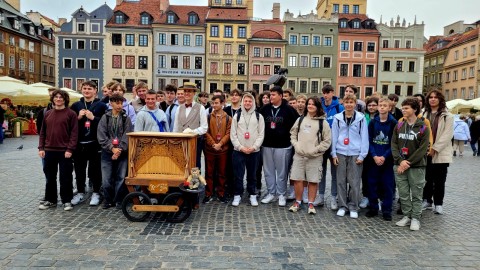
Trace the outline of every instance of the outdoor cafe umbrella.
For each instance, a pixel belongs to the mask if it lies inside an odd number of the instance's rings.
[[[480,110],[480,98],[478,98],[468,101],[469,105],[471,105],[473,109],[474,108],[476,110]]]
[[[14,85],[14,82],[0,82],[0,99],[7,98],[11,100],[14,105],[35,106],[46,106],[50,101],[50,97],[48,93],[48,90],[51,86],[45,84],[44,86],[39,85],[35,86],[34,85],[18,84]],[[69,92],[70,99],[70,103],[77,101],[83,96],[81,94]]]
[[[23,84],[26,84],[26,82],[20,80],[7,76],[0,76],[0,85],[3,85],[4,82],[11,82]]]
[[[448,101],[447,100],[446,104],[449,111],[456,114],[461,110],[469,109],[473,107],[468,101],[461,99],[456,99]]]

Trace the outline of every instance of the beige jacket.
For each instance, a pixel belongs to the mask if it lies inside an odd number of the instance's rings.
[[[311,118],[308,114],[304,118],[299,128],[299,117],[292,127],[290,132],[291,136],[291,142],[295,150],[295,154],[297,154],[303,157],[311,158],[320,156],[324,154],[324,152],[328,150],[331,144],[331,131],[329,125],[324,116]],[[318,135],[320,119],[323,119],[322,140],[320,143],[320,139]]]
[[[436,151],[435,155],[432,158],[432,163],[452,163],[452,159],[453,151],[452,142],[453,134],[454,118],[452,114],[447,111],[443,111],[440,116],[438,123],[437,133],[435,141],[432,146],[432,149]],[[426,111],[424,115],[426,118],[430,118],[430,113]],[[431,124],[433,129],[434,124],[432,120]]]

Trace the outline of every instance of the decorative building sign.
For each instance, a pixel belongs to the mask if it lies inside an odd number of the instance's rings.
[[[171,76],[180,76],[199,77],[203,77],[204,75],[204,71],[202,70],[195,70],[175,69],[157,69],[157,71],[156,75]]]

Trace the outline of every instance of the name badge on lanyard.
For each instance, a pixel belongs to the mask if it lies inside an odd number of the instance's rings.
[[[270,127],[271,129],[275,129],[276,127],[276,123],[275,122],[271,122]]]
[[[91,123],[88,119],[85,123],[85,128],[90,128],[91,124]]]
[[[114,138],[112,141],[112,145],[114,146],[118,146],[119,145],[119,141],[118,138]]]

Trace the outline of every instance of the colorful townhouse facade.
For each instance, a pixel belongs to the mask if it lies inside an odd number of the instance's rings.
[[[288,78],[286,86],[298,93],[307,94],[316,94],[321,93],[322,85],[329,84],[335,85],[336,81],[338,39],[338,16],[335,14],[328,19],[324,18],[318,18],[317,14],[312,13],[295,17],[294,14],[287,10],[283,19],[286,25],[286,37],[288,41],[286,48],[285,65],[288,69]]]
[[[69,88],[75,90],[80,90],[83,82],[88,81],[94,81],[100,89],[105,82],[103,72],[109,69],[104,63],[105,26],[112,15],[112,10],[108,5],[103,4],[90,13],[81,7],[72,13],[71,20],[61,25],[60,32],[56,33],[55,37],[57,62],[56,69],[56,73],[57,81],[56,86]]]
[[[416,20],[411,24],[407,24],[404,18],[401,23],[399,15],[395,23],[392,18],[389,24],[381,22],[376,26],[381,35],[380,39],[379,48],[378,76],[377,91],[384,95],[395,93],[402,99],[417,93],[422,93],[423,86],[424,60],[425,51],[424,48],[424,23],[417,24]]]
[[[39,34],[40,26],[35,24],[26,16],[19,12],[20,7],[19,2],[13,6],[4,0],[0,0],[0,76],[8,76],[31,83],[39,82],[41,78],[41,48],[42,40]]]
[[[367,0],[318,0],[316,8],[318,16],[321,17],[330,18],[334,14],[366,14],[367,8]]]
[[[163,90],[167,84],[172,84],[178,86],[184,85],[187,82],[195,83],[200,90],[205,91],[205,68],[206,64],[205,53],[206,36],[205,21],[208,11],[208,6],[191,6],[169,5],[168,0],[165,6],[165,12],[162,13],[160,20],[152,25],[153,29],[154,45],[153,44],[154,56],[154,90]]]
[[[380,33],[374,20],[362,14],[339,14],[338,25],[338,68],[336,84],[336,96],[343,97],[346,86],[352,84],[358,87],[357,97],[363,99],[368,96],[377,91],[378,62]]]
[[[253,0],[210,0],[208,14],[206,20],[206,87],[206,91],[210,93],[217,89],[220,89],[227,92],[234,89],[247,90],[249,69],[248,71],[249,55],[247,39],[250,35],[250,20],[253,16]]]

